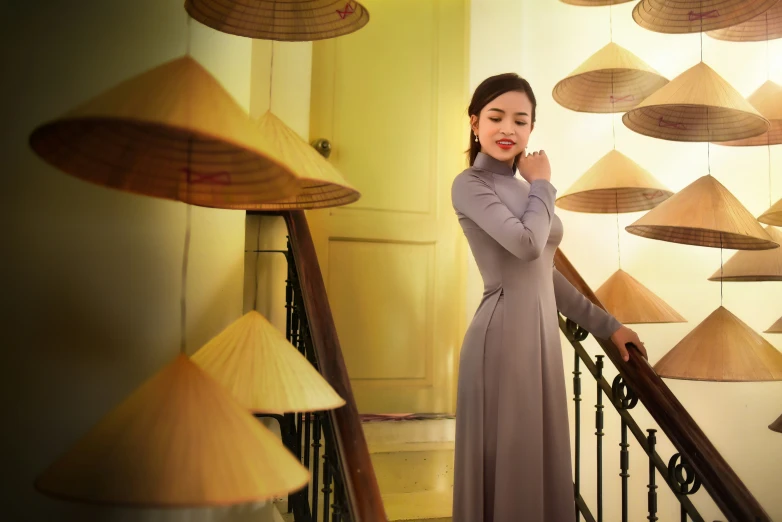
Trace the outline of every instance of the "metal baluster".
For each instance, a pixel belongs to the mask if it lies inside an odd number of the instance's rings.
[[[576,352],[574,355],[574,377],[573,381],[575,409],[575,495],[577,499],[580,494],[581,448],[581,383],[580,358]],[[580,522],[581,518],[580,511],[576,505],[576,522]]]
[[[286,256],[288,266],[286,282],[286,303],[285,307],[286,311],[286,338],[290,343],[292,336],[292,326],[291,322],[293,309],[293,288],[294,268],[291,262],[291,245],[290,240],[288,237],[287,246],[288,252]]]
[[[304,413],[303,415],[305,419],[304,424],[304,464],[308,469],[312,470],[313,464],[310,458],[311,417],[311,413]],[[301,493],[304,499],[308,499],[310,486],[307,482]],[[317,494],[317,487],[316,485],[312,488],[316,496]],[[314,509],[312,513],[316,516]]]
[[[315,521],[317,522],[318,516],[318,504],[319,482],[320,455],[321,439],[321,427],[320,418],[323,413],[317,412],[314,415],[313,430],[313,460],[312,481],[313,485],[312,494],[312,507],[311,511]]]
[[[302,440],[303,434],[303,414],[299,412],[295,413],[296,423],[296,435],[295,433],[296,454],[299,460],[303,465],[307,466],[307,463],[303,460],[303,456],[302,451],[304,444]]]
[[[323,465],[324,474],[323,479],[324,506],[323,504],[324,511],[323,522],[329,522],[330,506],[330,495],[332,491],[331,485],[332,481],[331,472],[331,467],[329,455],[329,450],[330,442],[327,436],[326,439],[326,447],[324,448]]]
[[[648,434],[649,460],[649,481],[648,504],[649,516],[646,518],[651,522],[658,521],[657,512],[657,487],[655,483],[655,470],[654,457],[656,449],[656,438],[655,434],[657,430],[653,429],[647,429]]]
[[[689,464],[683,458],[681,454],[677,453],[670,458],[668,465],[668,482],[674,490],[678,485],[678,492],[682,495],[691,495],[697,492],[701,486],[701,482]],[[687,512],[684,504],[681,504],[681,509],[680,513],[682,522],[687,522]]]
[[[629,465],[629,445],[627,436],[628,428],[627,423],[622,416],[621,423],[620,464],[621,470],[620,475],[622,478],[622,522],[628,522],[628,491]],[[621,375],[617,375],[612,384],[612,394],[614,402],[618,410],[629,410],[633,408],[637,405],[638,399],[633,390],[628,387],[624,381]]]
[[[335,485],[333,511],[332,518],[332,522],[343,522],[343,513],[344,511],[343,506],[344,490],[341,478],[335,469]]]
[[[575,437],[575,479],[574,490],[576,499],[580,498],[581,445],[581,382],[580,359],[577,351],[574,355],[574,392],[576,432]],[[565,334],[571,342],[579,342],[583,341],[588,337],[589,333],[572,320],[566,318],[565,323]],[[575,509],[577,522],[581,521],[581,513],[576,503]]]
[[[596,416],[597,456],[597,522],[603,522],[603,481],[602,476],[603,470],[602,447],[603,439],[604,435],[603,430],[604,425],[603,412],[604,407],[602,402],[603,396],[603,392],[600,383],[604,366],[603,359],[604,355],[596,355],[597,360],[596,364],[597,370],[597,393]]]

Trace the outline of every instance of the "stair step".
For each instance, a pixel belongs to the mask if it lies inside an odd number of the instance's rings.
[[[372,422],[363,423],[363,428],[367,442],[370,447],[380,444],[430,442],[452,442],[455,438],[455,419],[443,419],[400,421]]]
[[[385,453],[408,452],[443,451],[453,451],[455,447],[454,441],[438,441],[434,442],[400,442],[376,443],[369,446],[369,451],[371,455]]]
[[[442,491],[430,491],[406,493],[391,493],[382,495],[385,509],[389,522],[400,521],[424,521],[429,522],[450,520],[452,512],[453,489]]]
[[[420,491],[447,490],[453,487],[454,446],[452,442],[435,442],[431,443],[413,443],[409,444],[397,443],[373,446],[371,452],[371,458],[380,489],[383,494],[400,493],[410,493]]]

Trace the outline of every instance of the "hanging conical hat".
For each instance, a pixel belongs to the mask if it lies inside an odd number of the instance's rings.
[[[593,7],[613,5],[617,5],[625,3],[632,1],[633,0],[559,0],[564,3],[572,5],[580,6]]]
[[[690,380],[723,381],[782,381],[782,354],[757,333],[726,309],[721,306],[716,310],[655,364],[654,368],[661,377]]]
[[[760,222],[776,226],[782,226],[782,199],[780,199],[760,216],[758,219]]]
[[[205,69],[190,57],[174,60],[123,82],[58,119],[38,127],[30,138],[31,147],[45,160],[67,173],[97,184],[129,192],[213,207],[255,203],[291,196],[300,191],[296,178],[263,140],[249,116]]]
[[[779,318],[772,326],[763,333],[782,333],[782,317]]]
[[[725,262],[721,270],[717,270],[708,280],[713,281],[739,282],[760,281],[782,281],[782,247],[768,250],[756,251],[742,251],[738,252]],[[766,226],[765,230],[774,242],[782,245],[782,232],[771,226]]]
[[[36,480],[36,487],[45,494],[69,500],[137,507],[187,507],[228,505],[261,501],[302,488],[309,480],[309,473],[272,433],[265,428],[224,389],[184,355],[180,356],[146,382],[105,417]]]
[[[782,38],[782,2],[777,2],[775,5],[763,13],[745,22],[722,29],[707,32],[707,34],[712,37],[717,39],[738,42],[759,41],[774,40],[772,39]]]
[[[686,320],[671,307],[656,295],[627,273],[620,269],[607,279],[595,293],[608,312],[612,314],[619,321],[624,324],[657,323],[667,323],[686,322]]]
[[[779,247],[763,229],[759,223],[723,185],[709,174],[700,178],[647,213],[631,225],[626,227],[627,231],[638,236],[670,242],[709,247],[745,250],[764,250]]]
[[[595,113],[608,113],[623,112],[634,107],[651,94],[667,84],[668,80],[647,64],[628,50],[612,42],[594,54],[571,74],[556,85],[553,91],[553,97],[561,105],[575,111]]]
[[[780,417],[770,425],[769,424],[769,429],[776,432],[782,433],[782,415],[780,415]]]
[[[735,146],[757,146],[782,144],[782,87],[772,81],[768,80],[756,90],[753,94],[749,96],[748,100],[757,110],[762,115],[770,122],[770,127],[768,132],[755,137],[731,141],[721,142],[720,145]]]
[[[656,32],[667,33],[695,33],[733,26],[750,20],[771,8],[778,0],[643,0],[636,5],[633,11],[633,18],[642,27]]]
[[[622,120],[627,127],[634,131],[647,136],[674,141],[697,142],[713,141],[718,142],[754,137],[766,132],[771,124],[726,81],[705,63],[700,62],[672,80],[623,116]]]
[[[369,12],[355,0],[186,0],[185,7],[188,13],[195,19],[212,28],[225,33],[257,39],[285,41],[312,41],[332,38],[348,34],[358,30],[369,22]]]
[[[193,361],[228,389],[241,404],[252,411],[262,413],[306,412],[328,410],[342,406],[346,403],[334,390],[310,362],[287,340],[283,334],[256,311],[251,311],[234,322],[200,349],[193,357]]]
[[[250,205],[235,205],[230,208],[249,210],[278,210],[311,209],[341,206],[357,201],[361,194],[347,182],[335,167],[274,114],[268,112],[259,119],[259,130],[264,139],[285,162],[298,177],[303,188],[299,194],[288,198]]]
[[[560,197],[555,201],[558,207],[576,212],[599,213],[620,213],[647,210],[655,207],[673,194],[647,171],[625,155],[613,149],[599,160]]]

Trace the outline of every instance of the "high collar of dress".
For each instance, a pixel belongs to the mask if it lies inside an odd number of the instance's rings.
[[[515,163],[512,167],[506,163],[500,161],[485,153],[479,152],[474,162],[473,166],[476,168],[505,176],[514,176],[516,172]]]

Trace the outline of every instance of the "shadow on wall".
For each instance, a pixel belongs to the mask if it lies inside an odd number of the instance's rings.
[[[3,463],[2,518],[13,522],[119,520],[247,520],[262,513],[260,506],[226,510],[145,511],[96,508],[52,500],[34,491],[34,478],[89,430],[98,421],[177,354],[180,343],[180,288],[185,222],[184,204],[130,195],[92,185],[56,171],[34,155],[26,142],[33,128],[140,71],[184,52],[186,20],[181,1],[83,2],[78,8],[55,2],[24,2],[16,0],[4,3],[0,24],[0,56],[14,79],[0,83],[3,120],[0,125],[0,212],[4,223],[1,295],[3,374],[0,385],[3,424],[14,428],[2,430]],[[188,351],[192,353],[241,314],[244,213],[193,208],[193,240],[188,281]],[[205,54],[205,45],[229,67],[249,61],[250,44],[211,33],[193,49]],[[249,71],[237,66],[235,74],[246,76],[233,87],[249,84]]]

